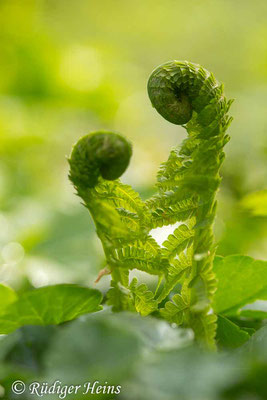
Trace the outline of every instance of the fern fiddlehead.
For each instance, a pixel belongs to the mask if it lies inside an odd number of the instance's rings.
[[[100,131],[83,136],[74,146],[69,160],[70,170],[69,177],[76,189],[78,195],[82,198],[92,217],[96,226],[97,233],[102,242],[108,267],[114,279],[114,283],[119,282],[128,287],[128,271],[135,268],[148,271],[153,274],[158,274],[159,266],[157,261],[159,257],[157,253],[158,247],[156,243],[148,233],[149,228],[147,221],[148,217],[147,208],[138,195],[130,186],[122,184],[118,179],[126,169],[130,160],[132,152],[131,144],[123,137],[117,133]]]
[[[82,187],[89,188],[95,187],[100,176],[107,180],[114,180],[120,177],[126,169],[129,163],[132,153],[132,148],[130,143],[124,138],[118,134],[104,131],[97,131],[83,137],[78,141],[74,147],[69,161],[71,168],[71,173],[70,178],[74,184],[78,189]]]
[[[170,122],[179,125],[185,125],[188,137],[179,148],[172,151],[167,162],[163,164],[158,175],[158,186],[159,194],[148,201],[154,217],[154,227],[172,224],[178,221],[185,221],[174,232],[163,245],[163,252],[170,264],[169,272],[163,296],[172,288],[182,274],[183,278],[181,294],[176,294],[172,301],[166,303],[162,311],[162,315],[171,322],[179,323],[182,319],[193,328],[198,339],[208,342],[212,345],[216,327],[215,323],[216,318],[210,311],[210,302],[216,287],[216,281],[212,270],[212,266],[215,249],[212,227],[215,218],[216,202],[215,197],[220,181],[219,170],[224,158],[223,148],[229,138],[225,133],[231,119],[227,115],[231,102],[227,102],[223,94],[223,86],[216,81],[212,74],[200,66],[193,63],[173,61],[158,67],[151,75],[148,82],[148,93],[152,104],[163,117]]]
[[[129,163],[132,153],[132,148],[130,143],[124,138],[116,133],[104,131],[97,131],[82,137],[74,146],[69,160],[70,168],[70,172],[69,177],[76,189],[78,194],[83,200],[85,205],[89,210],[94,220],[98,234],[102,242],[106,257],[108,262],[110,262],[111,256],[111,252],[114,246],[113,241],[118,237],[126,233],[126,231],[118,214],[112,205],[107,201],[100,201],[104,198],[108,198],[109,195],[115,199],[114,189],[116,185],[113,181],[121,176],[127,167]]]
[[[212,227],[215,216],[216,204],[215,196],[220,182],[219,170],[224,158],[223,148],[229,138],[224,134],[231,120],[227,115],[231,102],[227,102],[223,94],[223,88],[210,73],[198,65],[186,62],[173,61],[158,67],[151,75],[148,82],[148,93],[152,104],[163,117],[174,124],[183,125],[188,133],[188,137],[180,147],[171,151],[169,158],[160,168],[157,180],[158,193],[144,203],[130,186],[122,184],[118,179],[127,167],[131,156],[131,147],[126,139],[117,134],[104,132],[98,132],[85,136],[75,145],[70,158],[70,177],[78,193],[94,219],[98,235],[102,242],[108,266],[112,276],[111,288],[108,294],[108,304],[112,305],[115,311],[130,310],[146,315],[155,311],[168,321],[189,326],[193,329],[197,340],[213,347],[217,318],[212,314],[210,304],[217,283],[211,270],[215,249]],[[159,276],[159,284],[155,292],[150,291],[144,283],[138,286],[136,278],[129,282],[128,274],[130,269],[139,269],[148,273]],[[151,229],[177,223],[180,224],[160,247],[150,235]],[[182,290],[176,289],[178,282]]]

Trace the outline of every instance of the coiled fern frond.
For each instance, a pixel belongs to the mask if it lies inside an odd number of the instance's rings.
[[[115,133],[100,132],[87,135],[75,145],[70,158],[70,178],[93,218],[104,249],[108,268],[112,275],[112,286],[108,295],[108,304],[112,305],[115,311],[126,310],[136,311],[144,315],[152,313],[178,325],[183,324],[194,329],[196,340],[213,348],[216,326],[216,317],[212,312],[210,304],[216,287],[216,281],[212,269],[215,247],[212,228],[216,211],[216,195],[220,182],[219,170],[224,159],[223,147],[229,140],[226,131],[232,119],[227,114],[232,101],[227,101],[223,93],[223,86],[217,82],[213,75],[199,65],[186,62],[172,61],[160,66],[153,71],[148,82],[148,93],[153,106],[169,122],[184,126],[188,134],[182,145],[171,151],[169,158],[160,168],[157,178],[157,193],[144,203],[140,197],[130,186],[122,184],[118,179],[127,167],[131,156],[131,146],[126,139]],[[136,279],[129,283],[128,274],[131,269],[138,269],[159,277],[159,285],[154,293],[143,284],[138,286]],[[177,224],[179,225],[160,248],[149,232],[154,228]]]

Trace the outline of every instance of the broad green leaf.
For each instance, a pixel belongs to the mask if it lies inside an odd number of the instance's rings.
[[[240,312],[240,317],[251,318],[251,319],[262,320],[267,320],[267,311],[253,310],[245,309]]]
[[[213,308],[216,313],[231,315],[235,314],[237,310],[245,305],[260,299],[264,300],[267,299],[267,261],[254,260],[252,257],[237,255],[224,257],[216,257],[214,261],[214,271],[218,280],[218,288],[215,294],[213,302]]]
[[[97,311],[101,309],[99,305],[102,299],[101,293],[94,289],[67,284],[58,285],[39,288],[22,294],[16,301],[6,308],[5,312],[0,315],[0,333],[5,334],[9,333],[25,325],[42,325],[59,324],[66,321],[69,321],[81,315]]]
[[[219,315],[217,321],[217,329],[216,338],[219,345],[220,346],[224,348],[235,348],[240,346],[244,344],[250,337],[249,333],[243,330],[237,325],[228,319],[224,317]]]
[[[267,216],[267,189],[264,190],[255,192],[249,194],[243,198],[241,202],[241,206],[251,212],[253,215],[258,216]]]
[[[2,284],[0,284],[0,314],[2,314],[8,306],[12,303],[16,301],[17,297],[17,295],[15,291],[11,288]]]

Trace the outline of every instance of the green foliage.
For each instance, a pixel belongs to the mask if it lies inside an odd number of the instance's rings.
[[[0,284],[0,314],[2,314],[8,306],[17,300],[17,296],[15,291],[6,285]]]
[[[136,311],[141,314],[139,315],[145,316],[151,313],[156,310],[158,305],[156,300],[154,298],[154,294],[153,292],[148,290],[147,285],[143,283],[138,286],[138,282],[136,278],[134,278],[131,283],[129,287],[134,299],[134,304]]]
[[[216,69],[216,76],[225,80],[227,92],[238,100],[235,105],[235,122],[231,128],[231,145],[223,168],[215,230],[219,242],[216,252],[221,255],[246,254],[259,259],[266,259],[266,197],[262,189],[266,186],[266,34],[267,0],[236,2],[213,2],[158,0],[113,2],[59,1],[15,1],[1,0],[0,5],[1,39],[0,87],[1,91],[0,128],[1,132],[0,191],[1,196],[0,279],[19,291],[0,289],[0,312],[31,286],[38,287],[51,282],[93,282],[100,268],[110,269],[111,261],[105,266],[103,254],[96,243],[94,224],[88,222],[88,216],[68,187],[65,155],[81,133],[104,126],[108,129],[118,128],[139,145],[134,160],[135,166],[127,177],[141,192],[142,199],[151,195],[152,180],[158,160],[164,159],[170,145],[183,135],[183,129],[162,121],[151,110],[142,90],[144,80],[153,63],[171,54],[197,59]],[[141,318],[135,323],[122,312],[111,322],[106,313],[98,324],[90,314],[90,321],[74,331],[77,337],[70,335],[53,360],[59,368],[61,377],[68,373],[71,384],[73,375],[109,379],[121,373],[122,398],[166,400],[237,400],[250,399],[265,400],[267,391],[266,380],[266,329],[258,330],[248,345],[226,355],[201,353],[195,348],[182,351],[176,344],[184,332],[158,320],[162,312],[155,311],[152,317]],[[182,195],[174,189],[178,183],[170,169],[157,185],[162,192],[145,202],[149,211],[140,218],[140,213],[125,205],[117,207],[111,198],[108,204],[95,201],[94,218],[108,237],[102,237],[108,250],[112,236],[112,248],[120,249],[135,242],[148,242],[147,235],[139,236],[151,229],[168,225],[187,222],[206,200],[201,187],[216,186],[218,181],[202,176],[197,184],[192,176],[187,181],[200,192],[194,197],[184,188]],[[9,389],[15,378],[42,382],[50,371],[56,380],[46,352],[51,352],[51,337],[61,345],[62,333],[78,321],[59,326],[27,326],[7,336],[0,336],[0,395],[4,400],[36,397],[26,395],[16,396]],[[162,310],[176,296],[187,291],[196,249],[189,242],[187,247],[171,261],[157,256],[157,264],[162,265],[156,290],[156,275],[150,278],[138,273],[139,286],[144,281]],[[129,268],[119,268],[115,259],[112,275],[112,286],[104,300],[114,309],[136,311],[129,285]],[[258,301],[228,315],[227,319],[248,334],[266,323],[266,302]],[[187,292],[194,297],[191,309],[200,310],[206,306],[205,284],[209,282],[209,292],[214,292],[214,280],[195,279]],[[24,258],[17,262],[5,257],[10,242],[18,242],[24,249]],[[181,118],[180,109],[185,110],[188,118],[195,113],[183,93],[180,97],[180,108],[176,104],[177,115]],[[219,342],[219,348],[240,346],[232,330],[225,343]],[[229,331],[220,331],[222,315],[218,315],[216,340]],[[143,346],[137,347],[135,337],[143,336],[145,330],[147,336]],[[103,293],[107,292],[108,276],[100,283]],[[120,368],[119,359],[123,360],[129,376]],[[173,163],[179,177],[184,178],[178,170],[179,159]],[[233,286],[224,298],[235,297]],[[149,253],[157,254],[153,243]],[[191,324],[183,317],[183,327]],[[130,362],[125,361],[124,354],[129,353]],[[136,351],[138,357],[132,357],[131,348]],[[106,182],[100,178],[96,187]],[[130,330],[132,340],[126,340]],[[113,330],[119,345],[114,341]]]
[[[266,392],[264,375],[267,367],[266,338],[266,327],[260,330],[245,344],[239,348],[238,352],[218,353],[205,352],[192,345],[192,336],[188,330],[172,327],[165,322],[151,317],[143,318],[137,315],[125,313],[113,314],[104,311],[97,314],[93,314],[59,327],[31,327],[23,328],[1,340],[0,373],[1,384],[6,390],[5,396],[8,400],[14,398],[10,388],[13,381],[17,379],[23,379],[27,385],[35,381],[53,383],[56,377],[63,385],[80,384],[84,390],[84,383],[98,381],[99,385],[121,386],[121,396],[127,400],[141,399],[172,400],[179,398],[186,400],[223,400],[227,399],[240,400],[245,392],[247,397],[263,400]],[[77,394],[66,395],[66,399],[81,399],[85,397],[80,390]],[[20,369],[22,364],[27,366],[27,373],[22,374]],[[114,399],[114,394],[107,395],[103,398]],[[54,397],[46,395],[48,399]]]
[[[83,314],[99,311],[102,307],[100,305],[102,298],[101,293],[96,290],[69,284],[59,285],[44,287],[26,292],[6,306],[0,314],[0,333],[5,334],[9,333],[25,325],[41,325],[60,324],[64,322],[72,320]]]
[[[267,311],[255,310],[245,309],[240,311],[240,316],[246,318],[250,318],[256,320],[267,320]]]
[[[112,262],[119,267],[124,268],[128,270],[135,269],[135,268],[148,273],[157,275],[161,273],[160,258],[154,255],[152,251],[150,246],[140,241],[138,241],[131,244],[125,246],[121,248],[117,249],[113,252]]]
[[[73,381],[84,383],[88,381],[88,376],[93,380],[100,380],[103,382],[108,377],[109,382],[115,383],[119,384],[118,379],[124,379],[129,375],[134,367],[134,363],[140,355],[141,347],[140,340],[133,329],[129,329],[133,324],[127,327],[127,318],[125,318],[125,327],[122,329],[118,323],[119,319],[115,316],[113,317],[107,313],[103,313],[100,318],[96,316],[88,318],[84,321],[77,321],[66,329],[63,329],[54,339],[50,349],[47,353],[45,362],[48,367],[48,380],[52,379],[56,376],[61,380],[71,383]],[[76,352],[76,360],[75,367],[69,371],[65,371],[64,365],[71,365],[73,361],[71,356]],[[128,322],[131,323],[130,317]],[[68,347],[68,352],[65,351]]]
[[[171,261],[183,251],[187,248],[188,244],[190,241],[194,236],[194,229],[190,229],[187,225],[183,224],[182,224],[172,233],[174,234],[169,235],[167,240],[163,243],[164,248],[163,251],[163,255]],[[190,222],[190,220],[188,225],[192,225]]]
[[[107,293],[107,304],[112,306],[112,312],[129,311],[135,311],[135,309],[132,295],[131,295],[130,291],[115,281],[111,281],[111,287]]]
[[[222,85],[217,82],[213,75],[199,65],[186,62],[173,61],[162,65],[153,71],[148,82],[148,93],[152,104],[163,117],[174,124],[182,124],[188,134],[182,145],[172,150],[167,161],[161,165],[157,178],[157,193],[145,201],[130,186],[123,184],[117,179],[127,167],[131,154],[131,147],[123,136],[109,132],[95,132],[84,137],[74,146],[70,159],[70,178],[94,221],[97,233],[102,243],[107,265],[105,271],[110,272],[112,277],[111,286],[107,293],[106,302],[114,312],[125,311],[136,312],[143,316],[152,314],[175,324],[191,328],[194,332],[195,340],[206,347],[215,348],[217,342],[228,349],[238,347],[246,341],[256,325],[243,326],[240,308],[257,299],[265,299],[265,264],[239,256],[215,259],[215,268],[213,264],[216,249],[212,230],[216,212],[216,194],[221,180],[219,170],[225,157],[223,149],[230,138],[225,133],[232,119],[227,114],[232,102],[225,99]],[[139,283],[135,277],[129,282],[129,273],[134,269],[159,277],[157,288],[148,288],[147,283]],[[176,224],[175,228],[160,247],[151,235],[152,229]],[[264,315],[254,317],[251,312],[244,320],[264,321]],[[220,314],[216,331],[218,313],[236,317],[238,325]],[[246,276],[251,276],[249,283]]]
[[[161,196],[155,196],[151,199],[146,202],[147,206],[151,208],[150,209],[152,214],[151,225],[152,228],[161,227],[165,225],[174,224],[177,220],[182,221],[187,220],[194,212],[197,208],[199,204],[198,200],[191,198],[187,198],[180,200],[176,193],[172,191],[167,191],[169,192],[162,193]]]
[[[94,315],[84,316],[101,310],[102,295],[99,291],[75,285],[60,285],[44,287],[17,294],[7,287],[0,285],[2,308],[0,312],[0,334],[16,333],[3,338],[0,348],[0,378],[9,399],[11,395],[10,382],[18,376],[28,382],[37,376],[49,382],[55,377],[66,384],[83,384],[89,379],[105,385],[108,377],[116,388],[123,384],[130,389],[124,392],[125,399],[141,399],[174,400],[178,397],[187,400],[222,400],[233,391],[237,391],[240,380],[245,379],[253,385],[254,381],[238,371],[243,364],[242,350],[254,346],[258,359],[247,360],[247,370],[253,374],[257,373],[260,365],[267,369],[265,354],[258,356],[266,343],[262,335],[265,331],[266,311],[255,309],[248,303],[267,299],[267,287],[266,262],[242,256],[215,257],[216,247],[213,235],[213,225],[216,213],[216,195],[221,179],[219,173],[224,157],[223,148],[230,138],[225,134],[231,120],[227,115],[231,102],[225,99],[222,87],[209,72],[196,64],[174,61],[158,67],[149,78],[148,91],[152,104],[165,119],[176,124],[182,124],[189,135],[178,148],[172,150],[167,161],[161,165],[157,178],[157,192],[145,201],[131,187],[120,182],[119,178],[128,165],[131,155],[131,147],[126,139],[115,133],[101,131],[90,134],[80,139],[73,148],[69,161],[70,167],[69,177],[92,217],[105,254],[106,266],[100,273],[97,281],[105,274],[111,274],[111,286],[104,297],[103,303],[112,308]],[[153,229],[170,225],[174,230],[160,246],[153,237]],[[240,348],[239,355],[216,355],[202,350],[217,348],[226,350]],[[144,272],[158,283],[141,282]],[[222,373],[233,380],[226,388],[221,378]],[[19,368],[20,363],[26,366],[26,373],[22,377]],[[134,270],[142,271],[139,278],[133,277]],[[67,324],[62,324],[76,319],[83,314],[83,318]],[[262,393],[261,389],[248,392],[254,394]],[[145,390],[152,378],[153,386]],[[193,386],[185,390],[184,382]],[[201,369],[201,384],[197,377]],[[23,351],[30,345],[30,353]],[[48,351],[41,350],[44,345]]]
[[[183,321],[184,313],[184,311],[188,309],[190,307],[189,306],[180,294],[177,294],[173,296],[171,301],[166,302],[166,303],[164,308],[160,310],[163,317],[165,319],[171,323],[176,323],[177,325],[181,325]]]
[[[217,329],[216,338],[219,346],[223,348],[234,348],[239,347],[243,344],[249,340],[249,333],[244,330],[243,330],[238,326],[225,317],[219,315],[218,317],[217,324]]]
[[[146,315],[156,312],[170,322],[191,327],[194,331],[196,340],[211,348],[215,347],[216,318],[211,307],[212,300],[215,312],[221,312],[213,298],[217,285],[212,266],[215,253],[215,247],[212,229],[216,211],[216,194],[221,180],[219,171],[224,158],[223,148],[230,138],[225,133],[232,119],[227,114],[232,101],[227,101],[223,94],[223,86],[217,82],[213,75],[199,65],[187,62],[174,61],[162,65],[153,71],[148,82],[148,93],[152,104],[163,117],[172,123],[183,125],[189,134],[180,147],[172,150],[167,161],[161,165],[157,178],[157,193],[144,202],[133,189],[116,179],[125,169],[124,156],[129,160],[127,145],[121,154],[113,149],[122,148],[121,144],[126,143],[125,139],[116,134],[100,132],[91,134],[82,139],[74,146],[70,160],[70,177],[79,195],[90,212],[96,225],[98,235],[102,242],[108,268],[112,276],[112,286],[107,296],[107,301],[114,311],[134,310],[142,315]],[[158,276],[158,285],[155,291],[149,289],[144,282],[138,286],[135,278],[129,283],[128,272],[135,269]],[[175,224],[179,225],[160,247],[150,235],[151,229]],[[107,177],[101,174],[101,166],[109,163],[112,156],[112,165],[120,170],[120,174]]]
[[[235,256],[221,257],[215,257],[214,269],[218,282],[218,287],[213,300],[213,307],[216,312],[230,316],[236,314],[241,308],[247,304],[253,303],[256,300],[267,300],[267,262],[263,261],[255,260],[247,256],[233,255]]]

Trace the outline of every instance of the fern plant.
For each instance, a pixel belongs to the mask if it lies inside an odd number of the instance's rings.
[[[227,114],[232,101],[227,101],[223,93],[223,85],[218,82],[212,74],[199,65],[187,62],[173,61],[161,65],[152,72],[148,82],[148,94],[153,106],[165,119],[174,124],[181,125],[187,130],[188,136],[179,147],[172,150],[167,161],[161,165],[157,178],[157,193],[144,202],[131,187],[120,182],[119,178],[127,168],[132,154],[131,144],[124,138],[116,133],[102,131],[92,133],[83,137],[75,144],[69,160],[70,168],[70,178],[83,202],[90,212],[96,226],[96,231],[103,245],[107,265],[103,273],[111,273],[111,287],[107,294],[107,303],[116,311],[134,311],[144,315],[153,314],[177,325],[190,326],[193,330],[197,341],[211,348],[215,347],[216,317],[211,307],[212,298],[216,289],[216,281],[212,268],[216,248],[212,228],[216,211],[216,195],[221,179],[219,173],[224,157],[223,149],[229,138],[225,133],[232,119]],[[145,283],[138,283],[136,277],[129,282],[129,270],[137,269],[158,277],[158,286],[152,292]],[[178,227],[160,247],[150,234],[152,229],[174,224]]]

